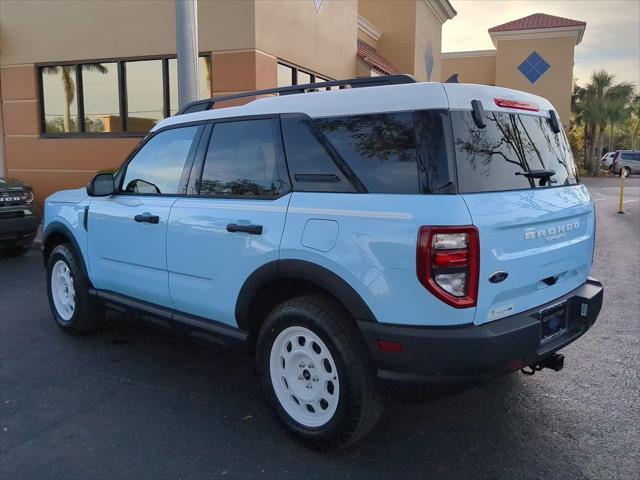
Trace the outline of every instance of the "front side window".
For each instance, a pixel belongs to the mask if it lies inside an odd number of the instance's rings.
[[[206,156],[199,188],[199,194],[204,195],[229,196],[274,196],[280,194],[282,189],[278,165],[280,152],[274,140],[274,121],[270,119],[259,119],[215,124]]]
[[[563,131],[556,134],[552,130],[546,117],[534,115],[494,112],[488,111],[485,115],[486,128],[478,128],[475,124],[470,111],[452,111],[451,113],[459,187],[460,191],[464,193],[525,189],[569,185],[577,183],[577,176],[570,148]],[[546,178],[539,178],[535,171],[552,171],[553,175]]]
[[[370,193],[418,193],[420,189],[418,175],[415,134],[413,112],[400,112],[323,118],[315,119],[314,122],[361,181]]]
[[[179,194],[184,193],[180,187],[185,178],[184,174],[188,159],[192,157],[192,150],[195,146],[194,140],[200,127],[195,126],[170,129],[159,133],[153,137],[141,148],[127,165],[121,190],[128,193],[151,194]]]

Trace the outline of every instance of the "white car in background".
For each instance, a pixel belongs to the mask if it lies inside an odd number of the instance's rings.
[[[601,160],[602,168],[607,169],[605,170],[610,170],[611,167],[613,162],[614,157],[616,152],[607,152],[606,154],[602,156]]]

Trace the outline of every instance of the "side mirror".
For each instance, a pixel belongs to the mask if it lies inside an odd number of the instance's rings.
[[[92,197],[108,196],[114,193],[115,189],[114,178],[113,174],[109,173],[99,173],[93,178],[86,188],[87,194]]]

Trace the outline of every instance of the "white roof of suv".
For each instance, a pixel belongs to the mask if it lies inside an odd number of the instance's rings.
[[[434,83],[430,82],[365,87],[265,97],[241,106],[213,109],[187,114],[173,116],[159,122],[152,131],[172,125],[195,121],[255,115],[287,113],[304,113],[312,117],[322,117],[398,111],[433,109],[458,109],[471,110],[471,100],[481,100],[485,111],[504,111],[516,113],[526,113],[521,109],[514,109],[497,106],[494,100],[500,99],[537,104],[539,111],[527,111],[526,114],[546,115],[553,107],[548,100],[532,94],[505,88],[471,84]]]

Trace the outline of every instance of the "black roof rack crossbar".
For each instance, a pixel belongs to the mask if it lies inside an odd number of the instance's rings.
[[[383,76],[329,81],[267,89],[225,96],[215,97],[191,102],[177,112],[176,115],[191,113],[208,110],[212,108],[216,102],[224,101],[255,96],[272,94],[285,95],[305,93],[311,90],[317,90],[335,86],[356,88],[376,86],[415,83],[415,79],[409,75],[392,75],[388,76]]]

